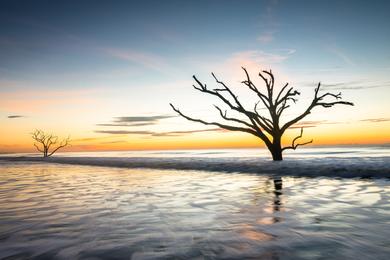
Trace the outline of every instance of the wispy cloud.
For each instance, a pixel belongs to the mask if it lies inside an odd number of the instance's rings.
[[[153,123],[147,122],[143,123],[130,123],[132,124],[126,123],[106,123],[96,124],[97,126],[101,126],[118,127],[123,127],[130,126],[134,127],[141,126],[148,126],[152,124]]]
[[[291,129],[289,130],[293,129],[297,129],[306,128],[310,128],[317,127],[317,125],[302,125],[299,124],[292,126],[287,129]]]
[[[154,133],[150,131],[137,131],[119,130],[96,130],[95,133],[110,134],[116,135],[118,134],[123,135],[127,134],[142,135],[150,135]]]
[[[112,139],[112,137],[110,136],[100,136],[98,137],[88,137],[76,139],[72,139],[72,143],[77,143],[90,142],[99,141],[103,142],[103,140]],[[117,137],[123,137],[121,136],[114,136]],[[125,136],[124,134],[123,136]]]
[[[9,115],[7,118],[12,119],[23,118],[26,116],[20,115]]]
[[[189,134],[199,133],[206,132],[221,132],[226,131],[220,128],[214,128],[212,129],[204,129],[196,130],[178,131],[171,131],[167,132],[153,133],[153,136],[179,136]]]
[[[259,36],[257,38],[258,41],[263,44],[267,44],[273,41],[274,39],[274,32],[272,31],[267,31],[263,33]]]
[[[272,52],[267,52],[260,50],[252,50],[234,53],[231,59],[231,62],[233,62],[237,65],[238,64],[253,63],[258,64],[257,66],[260,64],[277,64],[282,62],[289,58],[289,57],[295,53],[295,49],[279,49]]]
[[[355,80],[353,81],[340,82],[328,83],[321,83],[321,85],[324,89],[331,90],[355,90],[368,89],[384,87],[389,87],[390,85],[390,81],[377,81],[359,80]],[[314,87],[318,84],[316,83],[306,83],[302,83],[304,87]]]
[[[347,64],[352,66],[356,66],[355,62],[346,54],[346,52],[338,47],[334,46],[329,46],[328,45],[327,50],[335,55]]]
[[[175,117],[177,116],[161,115],[157,115],[159,116],[136,116],[120,117],[116,117],[116,121],[119,122],[133,123],[134,122],[155,122],[159,120],[164,119]]]
[[[277,24],[275,20],[274,14],[274,10],[279,1],[274,0],[271,0],[266,3],[264,10],[265,11],[261,17],[260,21],[262,29],[263,28],[264,28],[261,33],[257,38],[258,41],[262,44],[267,44],[273,41],[274,39],[274,35],[276,32]]]
[[[103,48],[104,52],[110,56],[121,60],[128,61],[135,63],[154,70],[161,71],[167,68],[169,66],[168,65],[162,57],[157,55],[145,52],[132,50],[126,50],[111,48]]]
[[[345,124],[346,122],[329,121],[327,120],[311,120],[313,121],[306,120],[308,121],[303,121],[296,124],[288,128],[290,129],[305,128],[309,128],[316,127],[322,125],[327,125],[332,124],[330,125],[337,124]]]
[[[327,123],[327,121],[325,120],[314,120],[310,121],[303,121],[296,124],[289,128],[297,128],[306,127],[304,128],[309,127],[314,127],[318,125]]]
[[[374,123],[389,122],[390,120],[390,118],[371,118],[367,119],[364,119],[360,121]]]
[[[222,65],[220,63],[212,66],[211,71],[213,71],[218,75],[223,73],[224,75],[228,74],[228,80],[237,81],[242,81],[244,74],[240,67],[244,67],[248,70],[249,74],[255,73],[256,76],[259,70],[267,70],[271,68],[274,70],[278,70],[278,66],[284,62],[289,58],[295,53],[295,49],[276,49],[271,51],[255,50],[249,50],[232,53],[230,57],[225,60]]]
[[[100,144],[112,144],[125,143],[129,143],[127,141],[123,140],[119,140],[115,141],[110,141],[104,142],[100,142]]]
[[[114,117],[113,121],[110,123],[105,123],[97,124],[97,126],[108,126],[113,127],[111,126],[118,127],[129,127],[148,126],[157,124],[160,120],[172,118],[177,117],[175,114],[175,116],[169,115],[156,115],[154,116],[130,116]]]
[[[162,137],[179,136],[183,135],[190,134],[205,132],[208,132],[225,131],[219,128],[214,128],[212,129],[203,129],[197,130],[177,131],[157,132],[150,131],[144,130],[138,131],[118,130],[98,130],[94,132],[97,133],[105,134],[118,135],[125,135],[123,134],[132,135],[146,135],[158,137]]]
[[[207,132],[224,131],[218,128],[208,129],[191,130],[175,131],[171,131],[159,132],[155,131],[140,129],[135,130],[119,129],[110,129],[106,130],[100,129],[93,132],[101,134],[120,135],[142,135],[158,137],[173,136],[178,136],[196,133]],[[152,116],[130,116],[114,117],[113,123],[101,124],[97,124],[97,126],[118,127],[130,127],[149,126],[153,126],[158,124],[162,120],[177,117],[176,115],[154,115]]]

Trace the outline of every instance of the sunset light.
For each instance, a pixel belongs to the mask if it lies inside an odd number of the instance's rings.
[[[280,88],[287,82],[302,93],[296,106],[286,111],[291,115],[299,113],[309,101],[318,82],[323,83],[323,91],[341,92],[344,98],[355,103],[355,107],[316,108],[308,119],[311,129],[307,129],[305,136],[315,141],[311,145],[368,144],[384,144],[390,142],[389,63],[388,28],[380,25],[387,23],[387,12],[378,5],[365,5],[351,10],[346,2],[330,5],[321,2],[305,4],[305,8],[283,1],[251,1],[244,5],[233,3],[226,5],[221,15],[214,14],[221,8],[218,2],[166,4],[151,1],[144,3],[121,3],[113,6],[103,2],[94,4],[91,13],[87,4],[80,4],[76,13],[67,5],[45,5],[43,9],[27,2],[22,10],[12,3],[2,7],[0,48],[0,113],[1,119],[0,152],[32,152],[33,148],[29,134],[33,129],[40,128],[65,136],[70,135],[75,142],[66,151],[99,150],[118,150],[237,147],[257,147],[260,143],[244,134],[235,135],[216,129],[203,134],[194,132],[211,128],[187,121],[177,116],[169,106],[170,101],[181,106],[183,110],[207,119],[219,116],[212,104],[221,105],[217,99],[197,93],[193,88],[192,74],[212,88],[216,86],[211,71],[221,78],[245,100],[252,95],[241,82],[246,78],[241,67],[247,68],[260,88],[266,88],[255,75],[258,71],[272,69],[276,76],[275,88]],[[122,117],[145,117],[146,121],[118,122],[114,121]],[[376,13],[368,19],[360,19],[371,13]],[[204,14],[202,19],[197,18],[198,11]]]
[[[358,259],[389,260],[390,253],[390,0],[42,0],[0,0],[0,259],[168,259],[227,260],[263,259],[267,260]]]

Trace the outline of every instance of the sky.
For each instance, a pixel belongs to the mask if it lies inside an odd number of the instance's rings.
[[[390,30],[389,1],[160,1],[2,1],[0,3],[0,152],[29,152],[35,150],[30,133],[36,128],[64,137],[71,136],[72,144],[67,151],[177,149],[263,147],[261,140],[246,133],[232,132],[188,121],[174,113],[168,103],[173,103],[188,115],[207,120],[221,120],[213,104],[223,105],[219,100],[193,89],[193,74],[211,88],[217,84],[209,73],[213,72],[239,95],[240,99],[253,105],[253,94],[241,83],[245,75],[240,67],[246,67],[260,89],[265,88],[257,75],[259,71],[272,69],[279,89],[287,82],[302,92],[298,102],[286,112],[286,120],[300,114],[311,101],[318,82],[322,82],[322,91],[342,92],[344,100],[353,102],[355,106],[337,106],[330,108],[317,108],[297,126],[287,131],[283,141],[287,145],[299,132],[298,126],[305,126],[304,139],[313,140],[315,145],[390,144]]]

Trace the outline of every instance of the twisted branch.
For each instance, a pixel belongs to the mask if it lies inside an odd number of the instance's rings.
[[[292,142],[291,146],[289,146],[282,148],[282,151],[289,149],[291,149],[296,150],[298,146],[301,146],[309,144],[313,142],[313,139],[307,142],[301,143],[295,143],[298,139],[302,138],[303,134],[303,128],[302,126],[300,133],[300,135],[294,138]]]
[[[294,119],[286,123],[281,129],[282,133],[287,129],[294,124],[298,122],[305,117],[310,114],[312,109],[317,106],[321,106],[327,108],[331,107],[338,104],[354,106],[353,102],[341,101],[327,102],[323,101],[325,97],[331,97],[336,98],[336,100],[342,99],[341,98],[341,93],[337,94],[330,93],[326,93],[320,96],[318,96],[319,91],[320,89],[321,83],[318,83],[318,84],[315,90],[315,94],[313,99],[311,103],[307,109],[300,115]]]
[[[187,119],[188,120],[201,123],[207,125],[214,125],[219,127],[222,128],[233,131],[237,131],[246,132],[254,135],[257,136],[256,130],[255,132],[254,130],[247,128],[237,127],[223,124],[215,122],[209,122],[199,119],[192,118],[184,114],[172,104],[170,103],[171,108],[181,116]]]

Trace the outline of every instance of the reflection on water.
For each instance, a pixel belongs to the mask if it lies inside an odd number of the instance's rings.
[[[384,180],[272,177],[261,175],[214,173],[197,171],[145,170],[96,167],[17,163],[13,164],[0,163],[0,258],[12,257],[16,258],[97,259],[211,259],[292,259],[330,258],[335,259],[386,259],[390,253],[390,233],[388,227],[390,221],[389,182]]]

